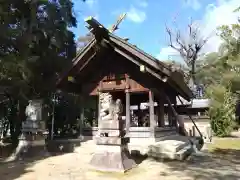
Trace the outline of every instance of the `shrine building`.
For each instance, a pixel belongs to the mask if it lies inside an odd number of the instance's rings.
[[[183,73],[179,70],[172,68],[143,51],[134,45],[130,44],[127,40],[119,37],[110,32],[94,18],[90,18],[86,21],[91,32],[95,36],[87,45],[82,48],[73,61],[71,66],[61,77],[57,83],[58,88],[70,92],[74,92],[80,94],[82,102],[79,106],[82,106],[81,117],[81,134],[84,136],[94,136],[98,130],[97,126],[99,118],[98,112],[99,106],[98,94],[102,92],[110,92],[114,99],[121,99],[124,107],[124,117],[126,134],[130,139],[130,143],[134,143],[136,139],[157,141],[163,137],[168,136],[177,132],[177,114],[175,110],[177,95],[189,102],[193,96],[192,92],[184,81]],[[86,113],[85,108],[91,106],[92,120],[90,125],[84,122]]]

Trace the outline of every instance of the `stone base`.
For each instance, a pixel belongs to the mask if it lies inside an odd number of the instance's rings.
[[[180,150],[176,152],[163,151],[159,152],[151,151],[147,154],[149,155],[147,156],[159,159],[164,159],[179,160],[181,161],[185,159],[190,155],[193,153],[193,148],[189,145]]]
[[[158,158],[163,159],[167,158],[165,159],[183,160],[190,155],[195,152],[195,148],[194,147],[201,149],[201,146],[199,145],[200,141],[198,140],[190,139],[189,137],[185,136],[172,136],[167,139],[160,142],[158,142],[149,146],[148,155],[150,157]]]
[[[96,151],[93,156],[90,162],[91,168],[98,171],[113,172],[119,172],[123,173],[132,168],[136,167],[136,165],[135,161],[130,158],[130,154],[127,147],[125,146],[120,146],[102,145],[98,145]]]
[[[127,137],[97,137],[97,136],[93,139],[95,139],[97,145],[110,145],[111,143],[111,146],[119,146],[124,145],[128,143],[129,143],[129,138]]]

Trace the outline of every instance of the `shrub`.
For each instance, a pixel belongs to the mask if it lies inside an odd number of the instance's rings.
[[[208,96],[211,100],[210,107],[208,113],[209,117],[210,115],[211,125],[212,129],[215,135],[221,137],[225,136],[229,136],[233,129],[235,125],[235,117],[236,101],[232,92],[231,92],[229,87],[225,87],[221,85],[213,85],[215,86],[210,86],[207,91]]]

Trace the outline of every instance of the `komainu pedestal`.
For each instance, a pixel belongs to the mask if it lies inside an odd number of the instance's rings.
[[[95,138],[97,146],[96,150],[90,162],[93,169],[101,171],[116,172],[124,172],[136,166],[135,161],[131,159],[127,144],[128,144],[130,138],[124,137],[125,134],[123,129],[123,123],[121,119],[122,109],[122,105],[119,99],[114,102],[110,93],[101,93],[100,96],[101,109],[100,110],[100,118],[98,135]]]

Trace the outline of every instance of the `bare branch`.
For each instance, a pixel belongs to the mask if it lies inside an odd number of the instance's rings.
[[[184,32],[180,32],[182,31],[178,28],[177,27],[174,33],[166,24],[166,31],[168,35],[169,39],[169,46],[179,52],[180,55],[183,59],[189,68],[190,69],[189,73],[193,80],[193,82],[195,78],[193,76],[195,75],[196,69],[196,62],[201,51],[203,47],[206,43],[208,39],[203,39],[201,36],[201,32],[199,28],[191,19],[189,24],[187,26],[187,34]]]

